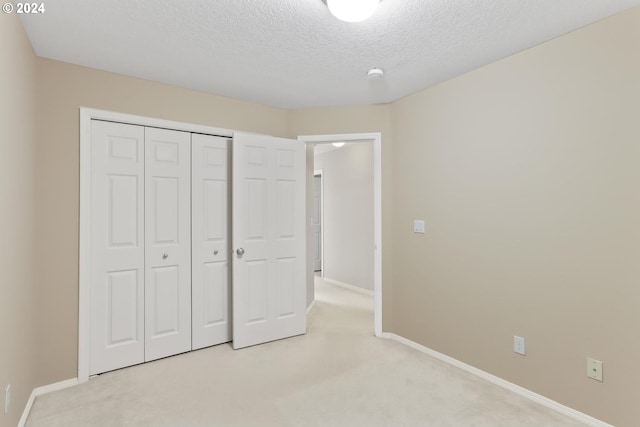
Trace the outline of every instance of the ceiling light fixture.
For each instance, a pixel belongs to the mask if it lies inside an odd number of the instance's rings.
[[[333,143],[332,144],[332,145],[338,148],[339,148],[345,145],[345,142],[335,142]]]
[[[369,18],[373,13],[381,0],[324,0],[331,13],[337,18],[345,22],[360,22]]]

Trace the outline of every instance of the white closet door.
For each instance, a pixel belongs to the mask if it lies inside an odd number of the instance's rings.
[[[306,333],[306,276],[305,181],[306,159],[304,142],[245,133],[235,133],[233,140],[233,166],[232,170],[233,204],[233,248],[237,251],[232,255],[233,263],[233,348],[239,348]]]
[[[145,128],[145,346],[145,362],[191,350],[191,234],[190,165],[191,161],[190,144],[191,133],[152,128]]]
[[[228,217],[229,209],[229,139],[207,135],[193,134],[192,139],[192,329],[192,350],[231,341],[229,261]]]
[[[91,145],[91,252],[90,317],[90,353],[89,374],[92,375],[144,362],[144,131],[144,127],[92,120],[91,125],[92,138]]]

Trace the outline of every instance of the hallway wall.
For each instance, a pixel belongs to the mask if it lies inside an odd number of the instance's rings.
[[[325,279],[330,279],[372,291],[374,290],[374,262],[373,167],[373,142],[352,143],[338,149],[315,155],[314,170],[323,169],[323,194],[324,200],[322,221],[324,244],[323,275]]]

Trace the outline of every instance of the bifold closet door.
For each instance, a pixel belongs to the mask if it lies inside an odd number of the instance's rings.
[[[306,257],[305,196],[306,150],[304,142],[261,135],[236,132],[233,139],[232,198],[233,208],[232,235],[234,252],[233,257],[233,345],[236,349],[305,333],[306,329]]]
[[[153,128],[145,128],[145,303],[144,307],[145,319],[145,362],[191,350],[191,164],[191,133]]]
[[[305,147],[302,142],[252,134],[235,133],[233,143],[229,139],[163,129],[91,120],[91,214],[90,355],[89,371],[92,375],[228,341],[233,337],[235,349],[304,333],[306,329],[306,304]]]
[[[144,127],[91,120],[91,255],[90,314],[90,352],[89,375],[96,374],[144,362],[144,145]]]
[[[230,305],[229,242],[229,152],[230,140],[226,138],[197,134],[192,134],[192,350],[231,341]]]

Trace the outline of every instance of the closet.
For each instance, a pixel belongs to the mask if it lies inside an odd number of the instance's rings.
[[[304,277],[306,265],[304,206],[305,201],[305,150],[302,142],[254,134],[234,133],[234,139],[185,131],[91,119],[90,156],[90,271],[88,289],[89,375],[96,374],[230,341],[238,348],[304,333],[306,297]]]

